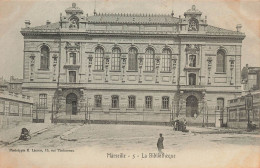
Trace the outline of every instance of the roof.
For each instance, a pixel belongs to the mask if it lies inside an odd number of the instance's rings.
[[[88,19],[89,23],[119,23],[138,24],[177,24],[179,21],[179,19],[170,15],[162,15],[144,14],[97,14],[99,15],[89,16]]]
[[[51,23],[47,25],[43,25],[34,27],[30,27],[29,29],[40,30],[52,30],[59,29],[60,25],[60,23],[58,22],[54,23]]]
[[[106,24],[110,23],[115,24],[160,24],[172,25],[175,24],[179,24],[179,18],[174,17],[170,15],[163,15],[143,14],[95,14],[97,15],[89,16],[86,21],[90,24]],[[244,33],[225,29],[209,25],[207,27],[207,34],[228,35],[244,35]],[[52,23],[40,26],[33,27],[27,28],[22,29],[22,30],[35,31],[41,30],[48,31],[53,31],[58,30],[60,26],[60,22],[55,22],[57,23]]]
[[[238,35],[243,35],[244,33],[239,32],[225,29],[209,25],[207,27],[207,32],[210,33],[216,33],[223,34]]]

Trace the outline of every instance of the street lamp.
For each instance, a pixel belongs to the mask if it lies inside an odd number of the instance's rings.
[[[253,96],[250,91],[249,89],[249,93],[245,96],[245,109],[247,110],[248,116],[248,123],[247,128],[249,128],[250,120],[250,110],[252,110],[253,106]]]

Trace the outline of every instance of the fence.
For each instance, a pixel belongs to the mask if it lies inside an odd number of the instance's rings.
[[[187,120],[188,125],[211,126],[215,126],[217,123],[221,126],[226,123],[227,119],[227,115],[224,109],[218,109],[214,106],[210,107],[206,106],[199,108],[201,109],[193,109],[197,112],[192,115],[186,113],[186,107],[181,107],[179,112],[177,115],[177,106],[173,105],[166,109],[164,109],[160,106],[152,106],[152,109],[145,108],[145,106],[137,106],[134,108],[128,108],[127,106],[121,105],[116,108],[112,108],[111,105],[102,105],[102,107],[95,107],[94,105],[86,104],[82,103],[74,107],[64,107],[65,104],[60,105],[60,109],[58,113],[54,103],[52,107],[53,121],[56,122],[85,122],[108,123],[123,123],[148,124],[169,124],[169,122],[178,118],[182,118]],[[73,108],[76,110],[73,114]]]

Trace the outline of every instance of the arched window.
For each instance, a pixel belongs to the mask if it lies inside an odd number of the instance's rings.
[[[41,49],[41,58],[40,65],[40,69],[49,69],[49,48],[47,46],[43,46]]]
[[[225,65],[226,67],[225,63],[226,64],[225,52],[221,50],[220,49],[217,53],[217,63],[216,68],[217,66],[216,71],[217,72],[225,72],[226,70]]]
[[[114,48],[112,51],[111,67],[111,70],[118,71],[120,70],[121,53],[120,49],[118,48]]]
[[[188,98],[187,96],[186,103],[186,117],[194,117],[198,115],[198,101],[196,97],[192,95],[191,94]]]
[[[164,49],[162,53],[163,54],[162,57],[162,63],[161,61],[162,65],[162,71],[169,72],[171,69],[171,51],[168,49]]]
[[[189,76],[189,85],[196,85],[196,74],[192,73],[190,73]]]
[[[137,64],[138,64],[137,61],[137,49],[133,48],[130,48],[128,55],[128,70],[138,71],[136,70],[138,70],[137,67],[138,67]]]
[[[95,68],[93,69],[98,70],[103,70],[103,66],[104,54],[104,50],[102,48],[98,47],[97,49],[96,47],[95,54]]]
[[[153,71],[154,69],[154,50],[150,48],[148,49],[147,49],[145,53],[144,63],[145,65],[143,66],[145,66],[144,70],[147,71]]]

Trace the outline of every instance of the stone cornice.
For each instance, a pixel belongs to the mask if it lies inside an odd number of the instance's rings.
[[[156,31],[152,32],[138,31],[91,31],[71,32],[73,31],[68,32],[50,31],[21,31],[22,36],[32,35],[30,36],[47,35],[53,35],[62,36],[66,35],[70,36],[72,35],[77,36],[81,36],[83,35],[91,37],[92,36],[118,36],[116,37],[125,36],[144,37],[168,37],[168,38],[172,37],[191,38],[218,38],[235,39],[239,39],[243,40],[245,37],[244,33],[239,35],[233,34],[228,34],[224,35],[220,34],[210,34],[206,33],[202,34],[182,34],[174,32],[162,32]]]

